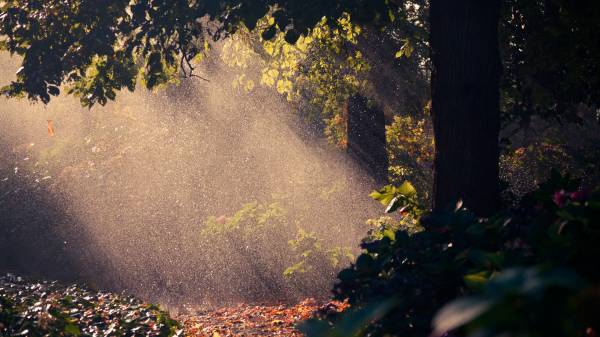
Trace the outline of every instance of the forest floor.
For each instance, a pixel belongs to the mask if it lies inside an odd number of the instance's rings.
[[[312,317],[318,313],[327,313],[343,311],[347,307],[346,303],[334,302],[323,303],[313,299],[307,299],[295,305],[250,305],[242,304],[232,307],[227,307],[214,310],[202,310],[177,316],[176,319],[183,323],[186,336],[218,337],[243,336],[247,337],[262,336],[303,336],[296,328],[298,323]]]
[[[135,334],[149,336],[163,336],[170,333],[177,337],[188,336],[192,337],[275,336],[303,336],[297,329],[297,324],[316,315],[328,315],[346,310],[348,303],[319,301],[314,299],[306,299],[296,304],[275,304],[271,303],[260,305],[241,304],[210,310],[190,307],[186,307],[183,313],[172,315],[156,306],[144,302],[131,296],[94,290],[77,284],[66,285],[58,282],[29,280],[9,274],[5,276],[0,275],[0,336],[60,335],[77,336],[106,336]]]

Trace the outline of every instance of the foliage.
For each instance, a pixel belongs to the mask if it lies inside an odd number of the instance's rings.
[[[495,268],[494,264],[495,256],[484,253],[483,248],[495,245],[497,226],[478,230],[481,226],[473,214],[460,205],[457,210],[440,211],[421,220],[419,225],[424,229],[411,234],[403,228],[378,240],[364,241],[361,245],[366,252],[359,256],[353,266],[339,273],[339,281],[334,290],[337,299],[347,298],[353,306],[361,307],[385,298],[396,298],[397,302],[391,311],[371,326],[368,331],[377,335],[394,334],[405,336],[421,336],[429,333],[429,323],[433,312],[443,304],[458,295],[463,284],[462,276],[470,269],[480,267],[492,272]]]
[[[554,172],[549,181],[524,198],[517,208],[488,219],[478,219],[460,201],[455,208],[437,211],[419,218],[420,231],[410,232],[402,227],[392,235],[382,235],[379,239],[362,242],[364,251],[351,267],[340,271],[334,292],[337,299],[346,299],[358,310],[386,298],[396,298],[395,304],[379,319],[368,324],[368,329],[359,335],[381,336],[385,335],[422,336],[429,334],[434,313],[446,303],[464,295],[473,295],[450,304],[435,318],[436,331],[439,335],[466,324],[467,328],[454,331],[455,335],[486,333],[490,335],[539,336],[558,333],[567,336],[579,336],[588,331],[597,331],[597,322],[592,311],[598,302],[597,289],[600,275],[594,263],[600,256],[600,251],[597,245],[600,233],[597,227],[600,219],[600,189],[592,193],[577,189],[578,182]],[[380,191],[375,196],[389,205],[392,199]],[[315,332],[312,336],[327,336]]]
[[[155,305],[146,304],[132,297],[124,297],[109,293],[92,291],[76,285],[65,286],[55,282],[35,283],[9,274],[0,278],[0,335],[5,336],[95,336],[99,335],[132,336],[183,336],[183,329],[180,329],[179,323],[170,318],[168,314]]]
[[[466,297],[453,301],[442,308],[434,320],[435,331],[433,335],[441,335],[446,332],[468,324],[464,334],[470,336],[546,336],[550,335],[571,336],[594,335],[593,331],[598,331],[597,318],[593,313],[600,301],[597,287],[590,287],[573,271],[565,269],[548,269],[531,267],[529,268],[512,268],[504,271],[490,280],[481,295]]]
[[[410,182],[406,181],[399,186],[387,185],[379,190],[373,192],[368,196],[378,201],[386,207],[385,212],[390,213],[397,210],[402,213],[404,212],[411,213],[415,216],[419,216],[424,209],[417,203],[417,192],[414,186]]]
[[[251,259],[262,259],[261,251],[270,250],[278,253],[281,257],[278,261],[254,261],[257,271],[274,277],[281,276],[285,278],[279,281],[308,282],[307,278],[318,269],[321,274],[333,275],[342,267],[347,265],[354,259],[350,247],[333,246],[320,238],[316,232],[303,229],[298,222],[288,215],[282,204],[275,202],[268,204],[253,202],[244,205],[231,216],[209,217],[206,221],[200,233],[203,248],[211,247],[211,242],[227,242],[242,248],[244,255]],[[275,267],[272,270],[258,270],[265,266]],[[290,237],[290,233],[297,233]]]
[[[270,14],[259,20],[253,32],[244,27],[224,43],[222,58],[229,66],[244,71],[251,62],[259,61],[260,75],[258,79],[250,79],[245,72],[239,75],[234,82],[234,86],[243,88],[248,91],[252,90],[257,82],[264,86],[273,88],[291,102],[299,104],[306,99],[310,105],[325,123],[325,133],[331,142],[343,148],[346,143],[344,105],[350,96],[365,88],[366,84],[364,78],[370,67],[357,47],[358,38],[362,31],[360,26],[352,22],[349,14],[345,13],[331,23],[324,17],[304,36],[300,36],[294,45],[286,41],[285,34],[275,25],[276,29],[272,30],[275,17]],[[311,112],[308,117],[314,120],[318,117]]]
[[[321,116],[325,122],[325,133],[330,141],[344,149],[347,143],[346,132],[346,122],[345,109],[348,99],[359,91],[364,91],[369,84],[364,79],[370,68],[361,51],[355,47],[358,42],[357,37],[361,32],[361,28],[350,21],[350,17],[346,15],[339,18],[337,23],[340,28],[331,29],[324,21],[313,31],[315,43],[309,51],[310,59],[304,63],[295,82],[299,88],[302,96],[308,98],[309,102],[320,110]]]
[[[597,243],[600,238],[600,189],[593,192],[572,189],[577,185],[573,182],[555,173],[549,182],[528,197],[524,203],[534,207],[525,217],[530,225],[522,235],[516,238],[522,240],[515,248],[520,264],[534,267],[509,269],[486,282],[484,290],[471,297],[458,299],[444,307],[435,320],[437,332],[452,330],[466,325],[466,335],[489,336],[505,335],[516,336],[544,336],[549,334],[567,336],[595,335],[600,330],[596,310],[600,300],[600,273],[595,265],[600,253]],[[460,320],[456,319],[456,308],[465,307],[479,307],[469,315],[462,315]]]
[[[596,108],[600,102],[599,89],[599,69],[595,61],[598,57],[600,50],[596,45],[600,8],[595,1],[586,1],[576,4],[566,0],[548,2],[531,0],[510,0],[503,7],[500,25],[501,49],[504,73],[501,84],[502,103],[501,108],[505,125],[513,121],[519,122],[522,127],[528,127],[533,116],[541,116],[547,119],[582,122],[580,114],[582,107]],[[415,73],[421,71],[428,72],[429,37],[427,20],[428,10],[428,1],[407,1],[387,13],[389,21],[383,30],[389,35],[397,48],[395,55],[399,60],[404,60],[415,54],[417,68],[412,66],[411,71]],[[354,20],[355,12],[346,11],[352,15]],[[370,39],[379,38],[371,34]],[[399,64],[403,67],[409,64]],[[357,23],[363,22],[358,18]]]
[[[363,308],[351,308],[345,311],[340,321],[333,327],[322,320],[311,320],[300,325],[300,329],[308,336],[338,337],[353,336],[358,336],[364,334],[366,326],[371,322],[379,319],[389,311],[394,301],[388,300],[380,303],[370,304]]]
[[[230,217],[221,217],[217,218],[213,216],[208,218],[201,232],[201,236],[213,236],[226,235],[235,232],[237,237],[242,240],[252,240],[258,238],[257,234],[275,230],[279,226],[283,226],[285,221],[285,211],[278,203],[273,203],[265,205],[252,202],[244,205]]]
[[[600,149],[596,146],[600,140],[600,125],[593,122],[592,110],[580,115],[586,121],[582,126],[574,123],[563,124],[534,118],[528,129],[521,130],[511,136],[511,141],[507,144],[500,159],[500,177],[508,183],[507,190],[518,198],[529,192],[534,190],[539,183],[548,179],[551,168],[564,173],[569,172],[572,176],[582,180],[587,185],[594,185],[600,183],[598,174],[600,158]]]
[[[430,197],[429,193],[432,189],[434,144],[432,130],[430,121],[427,115],[422,118],[407,116],[394,116],[392,123],[386,127],[387,148],[389,161],[389,174],[391,182],[399,183],[406,180],[414,182],[418,190],[422,192],[421,200],[424,204],[428,204]]]
[[[600,69],[596,61],[600,56],[600,48],[597,43],[600,26],[600,6],[597,1],[589,0],[576,2],[565,0],[546,1],[524,0],[511,0],[506,2],[500,25],[504,74],[501,87],[503,116],[505,121],[516,120],[527,127],[533,115],[565,121],[581,120],[579,113],[581,105],[597,108],[600,101]]]
[[[394,241],[395,235],[397,231],[402,230],[407,232],[411,235],[422,230],[418,222],[418,218],[409,212],[405,212],[399,219],[395,219],[389,216],[383,216],[376,219],[369,219],[366,224],[370,226],[366,236],[363,240],[363,242],[371,242],[380,240],[387,236]]]
[[[590,20],[581,18],[583,11],[563,1],[546,4],[534,1],[511,1],[505,8],[502,21],[502,45],[505,73],[502,84],[503,101],[502,108],[506,128],[510,122],[517,121],[520,127],[528,130],[533,128],[532,119],[534,115],[562,120],[583,122],[582,110],[593,109],[598,103],[597,96],[584,94],[594,89],[597,69],[590,56],[596,52],[596,48],[586,48],[592,45],[596,24]],[[535,188],[537,184],[547,178],[547,173],[551,167],[574,172],[595,161],[595,157],[578,158],[594,149],[570,149],[565,144],[572,140],[548,141],[544,135],[536,140],[510,149],[503,155],[501,163],[503,177],[509,184],[513,193],[519,196]],[[394,116],[394,120],[388,128],[388,149],[390,160],[390,176],[393,182],[411,179],[420,189],[424,203],[429,199],[427,192],[431,190],[432,165],[428,165],[433,154],[432,137],[429,130],[428,118]],[[422,65],[428,65],[427,3],[411,2],[405,4],[405,8],[395,13],[400,18],[391,22],[385,29],[401,47],[396,54],[400,60],[406,60],[410,50],[416,49],[414,57]],[[325,91],[327,99],[315,102],[317,106],[323,106],[327,125],[326,131],[332,142],[344,146],[345,121],[343,114],[339,113],[347,94],[340,95],[330,91]],[[316,49],[305,63],[328,62],[339,63],[334,54],[328,55],[326,47],[316,44]],[[360,89],[364,91],[384,78],[380,75],[374,80],[370,77],[371,69],[361,75],[365,80]],[[372,58],[359,43],[352,46],[362,52],[369,68],[373,67]],[[317,70],[320,78],[325,78],[336,72],[336,67],[321,68]],[[574,36],[569,39],[570,49],[557,42],[556,36]],[[586,3],[583,7],[589,9],[592,16],[597,15],[596,4]],[[365,36],[366,28],[359,37],[373,40],[375,35]],[[300,81],[291,81],[290,88],[301,86]],[[584,168],[585,172],[576,175],[584,176],[594,169]],[[543,62],[535,61],[541,53],[545,56]],[[312,78],[306,84],[319,82],[319,78]],[[411,68],[412,73],[418,73],[420,68]],[[532,166],[529,161],[532,157],[535,161]],[[578,27],[575,32],[568,27]],[[559,125],[555,128],[561,130],[563,125]],[[547,13],[543,6],[549,6]],[[380,103],[383,97],[376,97]]]
[[[520,196],[535,189],[544,176],[553,168],[562,172],[573,171],[573,159],[567,152],[563,146],[546,142],[535,143],[525,147],[520,147],[508,150],[501,156],[501,177],[510,184],[510,192]]]
[[[600,26],[600,6],[596,1],[590,0],[576,2],[565,0],[544,1],[530,0],[509,0],[504,3],[500,20],[500,48],[503,70],[500,88],[501,94],[501,114],[504,126],[516,121],[523,128],[529,127],[533,116],[540,116],[546,119],[583,122],[580,114],[583,107],[597,109],[600,104],[600,70],[596,61],[600,56],[600,49],[597,43]],[[406,33],[401,38],[404,43],[395,56],[402,58],[411,54],[411,46],[415,46],[417,58],[422,58],[421,64],[429,64],[429,50],[428,2],[416,2],[421,9],[403,12],[408,14],[393,22],[390,27],[400,26],[400,31]]]
[[[255,27],[259,19],[271,11],[274,19],[270,29],[278,27],[285,31],[285,41],[294,43],[325,17],[329,20],[335,20],[344,12],[351,13],[359,23],[366,22],[378,24],[389,22],[390,18],[386,13],[399,6],[384,0],[371,1],[317,2],[310,6],[294,1],[190,1],[186,0],[170,1],[137,0],[133,1],[109,0],[98,3],[81,0],[67,2],[56,0],[12,0],[0,2],[0,49],[23,57],[22,67],[17,74],[17,80],[1,90],[10,97],[25,96],[47,103],[51,97],[59,94],[61,85],[71,86],[70,92],[78,95],[85,106],[91,106],[97,103],[103,104],[116,97],[116,91],[126,88],[133,91],[140,73],[147,88],[154,88],[167,80],[166,75],[176,69],[185,76],[193,76],[192,60],[203,52],[207,34],[216,40],[236,31],[242,22],[249,30]]]
[[[293,103],[299,105],[299,110],[313,122],[323,123],[325,133],[329,141],[344,149],[347,143],[346,136],[347,102],[349,97],[360,92],[373,103],[383,106],[387,114],[408,113],[414,107],[421,108],[426,98],[428,50],[422,39],[426,39],[425,22],[419,19],[425,7],[421,1],[408,1],[396,11],[389,11],[391,23],[384,29],[378,30],[369,25],[364,26],[347,12],[332,20],[324,18],[291,45],[285,41],[285,33],[280,31],[278,25],[273,30],[271,24],[276,20],[272,14],[260,19],[252,32],[244,27],[224,43],[222,57],[227,64],[242,72],[234,82],[234,86],[250,91],[256,83],[273,88]],[[247,71],[250,62],[261,70],[258,78],[252,78]],[[395,47],[405,52],[400,59],[394,60]]]
[[[596,145],[600,140],[599,127],[593,123],[593,119],[589,113],[579,115],[585,117],[585,125],[553,123],[539,118],[534,118],[526,130],[514,126],[506,131],[509,135],[500,157],[500,177],[507,185],[505,199],[518,202],[519,198],[532,191],[542,182],[549,178],[549,173],[553,168],[563,173],[567,172],[589,184],[597,184],[598,161],[600,154]],[[390,163],[389,170],[390,182],[399,183],[405,180],[411,181],[421,193],[419,202],[428,206],[431,197],[428,192],[432,191],[434,144],[428,104],[422,114],[405,116],[394,116],[391,124],[386,126],[387,150]]]
[[[288,241],[290,248],[296,255],[297,262],[284,270],[283,275],[287,277],[293,277],[300,273],[305,273],[309,271],[314,271],[315,267],[319,267],[323,265],[323,257],[327,257],[332,268],[336,268],[347,265],[355,258],[349,247],[340,247],[326,248],[322,239],[319,238],[315,232],[308,232],[303,229],[299,229],[296,238]]]

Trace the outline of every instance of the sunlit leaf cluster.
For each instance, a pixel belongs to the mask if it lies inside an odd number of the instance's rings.
[[[62,86],[74,86],[72,93],[77,93],[86,107],[97,103],[104,104],[115,96],[117,90],[134,88],[140,72],[146,87],[153,88],[167,81],[170,73],[174,70],[186,77],[195,76],[192,61],[205,50],[207,36],[218,40],[235,32],[242,26],[252,30],[258,25],[261,18],[270,13],[273,19],[268,23],[266,38],[277,30],[283,31],[285,41],[292,44],[305,35],[325,17],[333,21],[345,12],[354,13],[357,20],[382,25],[389,21],[385,13],[396,5],[385,0],[369,1],[319,2],[309,7],[296,1],[204,1],[188,0],[166,1],[146,0],[68,1],[50,0],[11,0],[0,2],[0,50],[19,55],[24,61],[15,81],[2,89],[2,93],[11,97],[23,96],[46,103],[54,96],[59,95]]]
[[[314,231],[305,229],[299,218],[289,214],[283,202],[262,203],[252,202],[244,205],[232,215],[211,216],[204,223],[199,233],[199,241],[202,248],[211,251],[218,251],[220,245],[224,243],[239,247],[249,262],[255,267],[254,271],[263,278],[267,278],[282,284],[295,284],[296,287],[315,286],[314,273],[333,276],[341,268],[348,265],[354,258],[351,247],[337,246],[326,241]],[[280,257],[276,260],[263,260],[273,256],[274,252]],[[272,254],[263,254],[268,251]],[[234,264],[232,260],[232,269]]]
[[[325,132],[330,141],[342,147],[345,147],[345,134],[344,105],[349,97],[365,87],[367,83],[364,78],[370,67],[360,51],[356,47],[361,31],[360,26],[352,22],[349,14],[345,13],[331,24],[324,18],[305,35],[299,36],[294,45],[286,41],[286,34],[275,24],[275,19],[271,14],[259,20],[254,31],[242,28],[231,38],[224,43],[222,58],[228,65],[244,72],[259,55],[260,76],[259,83],[264,86],[273,88],[291,102],[297,102],[306,98],[318,112],[319,118],[325,121],[326,127]],[[234,86],[251,90],[254,86],[254,81],[242,73],[234,80]],[[277,30],[272,32],[268,30],[274,23]]]
[[[203,228],[200,234],[202,236],[210,236],[228,234],[234,232],[238,235],[241,235],[240,239],[250,240],[258,234],[275,230],[278,226],[282,226],[286,220],[285,215],[285,210],[277,203],[273,203],[265,205],[252,202],[244,205],[230,217],[218,217],[212,216],[207,219]]]
[[[147,88],[153,88],[168,81],[177,70],[190,72],[188,61],[202,52],[204,38],[202,25],[197,21],[197,10],[201,9],[199,3],[179,1],[165,3],[145,0],[133,1],[109,1],[89,3],[85,1],[42,1],[33,0],[27,1],[3,1],[0,8],[0,34],[2,38],[0,48],[23,58],[23,65],[17,73],[17,80],[2,89],[2,93],[11,96],[25,95],[31,99],[39,99],[45,103],[60,93],[62,87],[66,87],[68,92],[79,96],[84,107],[98,103],[103,105],[116,97],[116,92],[125,88],[133,91],[139,78]]]
[[[300,228],[295,238],[288,241],[291,250],[297,257],[297,262],[285,269],[283,273],[284,276],[290,278],[296,277],[297,275],[313,271],[323,263],[322,258],[326,257],[329,261],[331,267],[336,268],[347,265],[355,258],[349,247],[336,247],[328,248],[325,242],[314,232],[309,232]]]
[[[387,150],[390,165],[388,169],[391,181],[396,182],[400,182],[406,180],[412,181],[417,185],[417,189],[424,192],[422,196],[423,200],[428,200],[432,182],[433,170],[434,143],[431,122],[428,115],[422,117],[410,116],[394,116],[392,123],[386,127]]]

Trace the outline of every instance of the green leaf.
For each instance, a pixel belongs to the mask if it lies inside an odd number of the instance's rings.
[[[505,258],[503,253],[499,252],[492,253],[477,249],[473,249],[469,251],[468,256],[469,260],[475,265],[479,267],[488,269],[493,268],[497,269],[501,267],[504,263]]]
[[[390,22],[394,22],[396,19],[396,18],[392,10],[390,8],[388,11],[388,17],[390,21]]]
[[[417,192],[415,188],[410,182],[406,181],[404,181],[397,189],[397,193],[401,194],[405,196],[410,197],[414,196],[418,193]]]
[[[265,40],[269,40],[273,39],[276,33],[276,27],[275,25],[271,25],[269,28],[262,32],[261,37]]]
[[[78,326],[72,323],[69,323],[65,325],[64,332],[71,335],[78,336],[82,333],[81,332]]]
[[[384,238],[388,238],[390,241],[394,241],[395,240],[396,232],[390,229],[386,229],[388,230],[383,231],[382,235]]]
[[[357,258],[356,263],[356,268],[359,272],[366,273],[371,273],[375,268],[375,263],[371,255],[367,254],[362,254]]]
[[[296,30],[292,29],[291,29],[287,31],[284,38],[286,42],[287,42],[290,44],[295,44],[299,38],[300,36],[300,35]]]
[[[490,272],[485,271],[481,271],[481,272],[470,274],[464,276],[463,279],[465,283],[470,289],[475,290],[480,289],[485,285],[489,278],[490,274]]]
[[[394,197],[390,203],[388,205],[385,211],[385,213],[390,213],[394,212],[400,208],[400,212],[404,211],[405,209],[409,207],[409,203],[405,196],[401,195],[397,195],[399,196]]]
[[[400,58],[404,56],[408,58],[411,56],[414,51],[414,47],[413,46],[408,39],[404,39],[405,42],[399,51],[396,52],[395,57],[396,58]]]
[[[516,267],[504,271],[490,280],[486,286],[487,293],[496,296],[500,296],[508,294],[518,294],[535,297],[540,296],[549,288],[554,288],[575,289],[585,283],[574,271],[563,269],[554,269],[546,271],[542,271],[538,268],[526,268]]]
[[[489,309],[494,302],[491,300],[472,297],[467,297],[453,301],[443,307],[436,315],[433,320],[434,336],[440,336],[445,333],[453,330],[466,324],[480,316],[483,313]]]
[[[58,87],[53,85],[49,85],[48,88],[48,93],[53,96],[56,96],[60,95],[60,89],[58,89]]]
[[[386,206],[394,199],[396,192],[396,188],[391,185],[387,185],[380,189],[381,190],[374,191],[370,194],[368,195],[372,198],[378,201],[385,206]]]

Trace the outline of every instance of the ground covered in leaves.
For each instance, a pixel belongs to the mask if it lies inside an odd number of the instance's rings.
[[[12,275],[0,276],[0,336],[183,336],[183,330],[180,323],[170,318],[168,313],[153,305],[144,303],[137,299],[112,293],[93,291],[77,285],[65,285],[55,282],[32,282]]]
[[[203,310],[189,313],[178,317],[184,325],[186,336],[218,337],[231,336],[299,336],[303,335],[297,330],[297,324],[304,320],[313,317],[316,313],[327,314],[344,310],[348,304],[336,302],[323,303],[312,299],[307,299],[295,305],[252,305],[242,304],[232,307],[227,307],[215,310]]]
[[[348,306],[344,303],[334,302],[325,303],[312,299],[307,299],[295,305],[283,304],[275,305],[271,304],[259,305],[241,304],[234,306],[210,310],[193,309],[188,307],[185,313],[173,318],[157,306],[145,303],[133,297],[91,290],[79,285],[67,285],[47,281],[37,282],[10,275],[0,277],[0,336],[171,336],[200,336],[215,337],[238,336],[302,336],[297,329],[297,324],[317,314],[325,315],[342,311]]]

